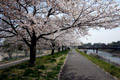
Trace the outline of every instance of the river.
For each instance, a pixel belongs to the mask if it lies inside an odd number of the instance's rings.
[[[112,62],[116,63],[120,65],[120,57],[114,56],[110,53],[102,51],[98,51],[97,55],[98,53],[98,55],[103,57],[111,61]],[[96,53],[92,51],[94,50],[89,50],[88,49],[87,54]]]

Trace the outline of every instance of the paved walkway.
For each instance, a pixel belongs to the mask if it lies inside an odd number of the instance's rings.
[[[74,50],[73,50],[69,52],[66,62],[63,68],[62,69],[61,73],[60,74],[60,80],[116,80],[111,76],[109,75],[100,68],[98,67],[90,61],[81,55],[79,54]]]
[[[3,64],[0,65],[0,69],[2,69],[10,67],[21,63],[29,60],[29,58],[24,58],[26,59],[23,59],[15,61],[9,63]],[[36,57],[39,57],[48,55],[50,54],[42,54],[38,56]]]

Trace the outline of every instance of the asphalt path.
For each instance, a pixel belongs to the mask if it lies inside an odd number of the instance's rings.
[[[3,64],[0,65],[0,69],[2,69],[10,67],[21,63],[29,60],[29,58],[24,58],[26,59],[23,59],[15,61],[9,63]],[[48,55],[50,54],[42,54],[38,56],[36,57],[39,57]]]
[[[100,68],[98,67],[93,63],[86,58],[81,55],[74,50],[73,50],[69,52],[67,59],[60,73],[60,75],[59,80],[115,80],[112,76],[107,73]]]

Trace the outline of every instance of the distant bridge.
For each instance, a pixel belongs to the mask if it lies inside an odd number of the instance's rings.
[[[98,50],[101,49],[109,49],[120,50],[120,47],[77,47],[80,49],[91,49],[97,53],[98,53]]]

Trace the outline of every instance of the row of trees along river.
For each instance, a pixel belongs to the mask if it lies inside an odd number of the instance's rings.
[[[17,44],[9,42],[9,40],[5,39],[1,45],[0,43],[1,48],[0,46],[0,52],[1,50],[0,55],[0,64],[7,63],[12,61],[17,60],[24,58],[26,58],[30,56],[29,52],[29,48],[24,44],[19,43],[15,43]],[[64,47],[56,49],[58,48],[56,47],[53,53],[53,49],[52,51],[50,47],[52,46],[43,46],[39,48],[39,46],[36,51],[36,55],[38,56],[42,54],[51,54],[49,53],[54,54],[56,52],[58,52],[66,49],[67,47],[64,46]]]
[[[56,47],[59,51],[63,46],[71,46],[73,44],[79,44],[81,36],[89,35],[88,34],[88,30],[91,28],[96,29],[103,28],[108,29],[112,29],[118,27],[119,27],[120,17],[120,5],[116,2],[112,0],[0,0],[0,40],[4,41],[4,40],[8,39],[8,42],[15,43],[23,44],[23,45],[27,46],[28,49],[30,54],[30,64],[34,65],[36,60],[36,50],[44,46],[50,46],[51,51],[52,49],[52,54],[53,54]]]

